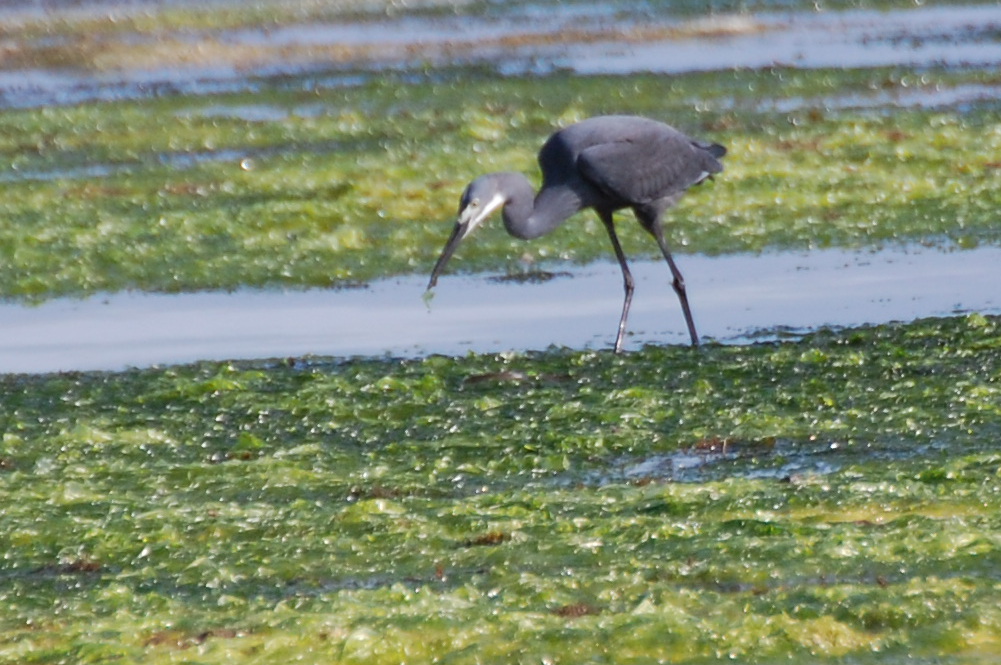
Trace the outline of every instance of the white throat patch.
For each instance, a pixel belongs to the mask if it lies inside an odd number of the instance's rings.
[[[470,217],[465,235],[467,235],[482,223],[506,203],[505,197],[500,193],[496,193],[491,199],[477,209],[474,215]]]

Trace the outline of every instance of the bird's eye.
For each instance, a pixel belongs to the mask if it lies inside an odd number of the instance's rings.
[[[474,208],[478,208],[480,204],[480,203],[479,199],[472,199],[469,204],[469,207]]]

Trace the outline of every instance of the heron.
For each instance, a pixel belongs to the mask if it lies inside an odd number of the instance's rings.
[[[495,171],[472,180],[462,194],[456,223],[432,272],[427,290],[431,290],[461,241],[499,209],[508,234],[527,241],[552,232],[577,212],[587,208],[593,209],[605,226],[622,273],[625,295],[614,350],[620,353],[635,285],[615,229],[612,213],[630,207],[643,228],[653,236],[672,273],[672,285],[680,302],[693,347],[699,345],[699,339],[690,309],[684,279],[671,254],[663,229],[663,213],[678,202],[685,191],[724,170],[720,160],[728,151],[721,145],[694,139],[669,125],[649,118],[624,115],[591,117],[554,132],[537,154],[543,181],[538,194],[523,173]]]

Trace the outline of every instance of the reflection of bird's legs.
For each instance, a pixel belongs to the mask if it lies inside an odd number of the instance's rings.
[[[665,239],[660,221],[657,219],[647,227],[655,238],[667,262],[672,273],[673,279],[672,285],[680,301],[693,346],[699,346],[699,339],[689,305],[683,276],[673,260]]]
[[[597,210],[598,214],[608,231],[614,251],[622,272],[625,294],[624,302],[614,349],[616,353],[621,352],[628,314],[630,307],[634,289],[634,281],[627,264],[625,256],[615,232],[612,214],[607,211]]]

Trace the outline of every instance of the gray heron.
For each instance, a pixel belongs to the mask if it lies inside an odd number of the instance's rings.
[[[672,257],[661,226],[664,212],[678,202],[687,189],[724,170],[720,160],[726,153],[724,146],[694,139],[666,124],[638,116],[613,115],[589,118],[555,132],[545,142],[538,155],[543,185],[537,194],[525,175],[515,172],[495,172],[478,177],[467,186],[461,198],[457,221],[433,271],[427,288],[430,292],[461,241],[499,209],[508,234],[521,239],[533,239],[551,232],[580,210],[592,207],[606,227],[623,276],[625,296],[614,349],[620,353],[635,284],[614,227],[613,212],[630,207],[643,228],[654,237],[673,275],[672,285],[680,301],[693,346],[700,344],[688,302],[683,276]]]

